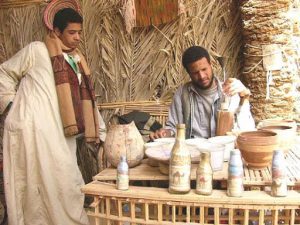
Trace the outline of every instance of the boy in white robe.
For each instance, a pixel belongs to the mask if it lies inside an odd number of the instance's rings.
[[[77,164],[76,153],[76,135],[68,136],[64,133],[64,127],[57,90],[49,48],[42,42],[32,42],[7,61],[0,65],[0,114],[9,110],[5,123],[3,140],[4,170],[4,181],[9,225],[67,225],[88,224],[88,219],[83,207],[84,197],[80,190],[84,183]],[[63,17],[67,26],[62,30],[54,28],[51,38],[59,39],[63,45],[72,50],[76,48],[80,41],[82,18],[74,9],[71,18]]]

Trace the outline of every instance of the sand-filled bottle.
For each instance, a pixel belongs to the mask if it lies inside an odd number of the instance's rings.
[[[190,152],[187,148],[185,144],[185,124],[178,124],[176,127],[177,131],[176,136],[176,140],[171,153],[169,164],[169,192],[172,193],[177,194],[181,194],[188,193],[191,189],[190,185],[191,165],[191,157]]]
[[[117,182],[116,180],[117,185],[117,189],[122,190],[128,190],[129,188],[129,168],[128,164],[126,160],[126,156],[122,155],[120,158],[120,161],[117,168]]]
[[[241,197],[243,193],[244,189],[243,184],[243,164],[240,151],[236,149],[230,151],[230,158],[228,166],[228,177],[227,194],[228,196],[237,197]]]
[[[197,169],[196,174],[196,193],[199,194],[205,195],[209,195],[212,193],[213,185],[212,187],[213,177],[213,173],[212,168],[210,162],[210,157],[211,157],[209,152],[202,152],[201,155],[201,160]]]
[[[281,150],[276,150],[273,152],[272,167],[272,180],[271,191],[271,195],[275,197],[283,197],[287,195],[287,188],[286,169],[286,165],[284,156],[284,152]]]

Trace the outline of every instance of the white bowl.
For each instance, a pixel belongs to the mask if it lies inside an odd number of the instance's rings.
[[[176,139],[174,138],[176,137],[169,137],[167,138],[162,138],[154,139],[154,142],[166,143],[167,144],[173,143],[174,144]]]
[[[144,152],[146,152],[148,148],[149,149],[155,149],[157,151],[161,151],[161,149],[169,147],[165,145],[170,145],[165,143],[159,142],[149,142],[144,144]],[[150,166],[157,167],[158,165],[158,161],[152,158],[149,158],[148,156],[148,160],[147,162]]]
[[[235,147],[235,142],[237,137],[235,136],[214,136],[216,137],[209,138],[208,141],[215,144],[221,144],[225,145],[224,156],[224,161],[228,161],[230,156],[230,151],[234,149]]]
[[[186,139],[185,143],[187,144],[185,145],[196,147],[196,146],[200,146],[204,143],[208,143],[208,139],[202,138],[194,138],[190,139]]]
[[[201,152],[210,152],[211,156],[210,162],[212,167],[213,171],[218,171],[223,169],[224,156],[224,152],[225,146],[226,145],[207,142],[208,143],[204,143],[200,146],[197,146],[197,149]]]
[[[160,147],[166,143],[158,142],[149,142],[144,144],[144,149],[156,147]]]
[[[172,150],[173,146],[173,144],[160,144],[162,145],[147,148],[145,149],[145,153],[148,157],[148,158],[156,160],[163,163],[168,164]],[[200,159],[200,153],[198,149],[194,147],[185,146],[187,147],[186,149],[190,151],[191,157],[191,161],[195,163],[196,162],[198,163]]]

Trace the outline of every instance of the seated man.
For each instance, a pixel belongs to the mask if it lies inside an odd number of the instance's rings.
[[[150,134],[150,139],[154,139],[164,137],[169,137],[174,136],[176,129],[176,124],[182,123],[186,124],[186,138],[195,138],[199,137],[208,138],[216,135],[217,116],[217,112],[225,98],[229,100],[228,110],[235,113],[235,128],[239,130],[251,130],[255,128],[255,124],[250,111],[250,106],[248,99],[250,95],[250,91],[241,82],[241,81],[234,78],[229,78],[222,84],[218,78],[213,73],[209,55],[206,49],[199,46],[192,46],[183,53],[182,61],[183,65],[190,77],[191,81],[178,88],[173,98],[173,101],[170,107],[168,120],[165,127],[155,132]],[[243,97],[243,104],[240,105],[240,101]]]

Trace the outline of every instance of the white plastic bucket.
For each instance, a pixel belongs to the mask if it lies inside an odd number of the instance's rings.
[[[235,147],[235,142],[237,137],[235,136],[214,136],[216,137],[209,138],[208,141],[215,144],[221,144],[225,145],[224,154],[224,161],[228,161],[230,157],[230,151],[234,149]]]
[[[213,171],[218,171],[223,169],[224,155],[224,153],[225,145],[219,144],[211,143],[207,142],[209,143],[204,143],[200,146],[197,146],[197,149],[201,152],[210,152],[211,156],[211,160],[210,161]]]

